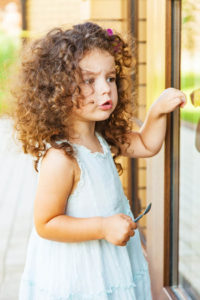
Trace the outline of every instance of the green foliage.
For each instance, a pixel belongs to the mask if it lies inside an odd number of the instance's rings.
[[[181,109],[181,120],[182,120],[192,123],[197,124],[199,122],[200,118],[200,108],[194,109],[189,109],[185,108],[187,109]]]
[[[196,88],[199,88],[200,78],[200,74],[197,74],[193,72],[182,74],[181,75],[181,90],[186,91],[190,91],[191,89],[191,91]]]
[[[190,100],[190,96],[191,92],[198,88],[199,88],[200,76],[200,74],[192,73],[193,72],[189,73],[182,73],[181,80],[181,90],[186,94],[187,98],[187,105],[182,109],[181,110],[181,116],[180,114],[181,120],[183,120],[196,124],[197,124],[200,119],[200,107],[195,108],[192,104]]]
[[[20,42],[19,38],[12,36],[9,35],[2,31],[0,31],[0,113],[2,112],[7,105],[6,97],[7,98],[9,93],[8,86],[8,82],[12,69],[13,66],[17,60],[17,59],[19,55],[20,46]]]
[[[189,22],[194,21],[194,17],[190,15],[191,16],[186,16],[182,18],[182,24],[188,23]]]

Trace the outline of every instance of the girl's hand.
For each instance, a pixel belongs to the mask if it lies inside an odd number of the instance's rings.
[[[151,110],[159,116],[164,114],[169,113],[175,110],[178,106],[183,107],[186,103],[186,95],[181,91],[177,89],[173,88],[168,88],[162,92],[158,98],[153,104],[151,108]]]
[[[125,246],[126,244],[129,240],[132,235],[133,237],[135,233],[134,231],[137,227],[136,223],[134,223],[131,217],[121,213],[112,216],[103,218],[102,220],[102,224],[103,238],[109,242],[115,245],[120,246]]]

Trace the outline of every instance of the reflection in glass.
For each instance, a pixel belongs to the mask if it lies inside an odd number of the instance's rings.
[[[181,65],[181,88],[187,96],[188,104],[181,110],[180,133],[180,202],[179,237],[179,286],[183,288],[187,294],[189,299],[200,299],[200,210],[200,2],[193,0],[182,0],[182,26]]]

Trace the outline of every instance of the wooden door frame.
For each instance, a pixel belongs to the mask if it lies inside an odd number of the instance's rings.
[[[167,119],[167,130],[165,142],[159,154],[154,157],[147,160],[147,202],[152,202],[152,211],[147,217],[147,252],[152,284],[152,291],[153,299],[159,300],[168,299],[186,299],[183,293],[179,288],[173,289],[172,285],[178,285],[178,279],[177,275],[178,265],[178,237],[179,179],[179,108],[174,113],[169,115]],[[176,88],[180,88],[180,62],[181,4],[181,0],[152,0],[147,2],[147,103],[148,108],[164,89],[172,86]]]

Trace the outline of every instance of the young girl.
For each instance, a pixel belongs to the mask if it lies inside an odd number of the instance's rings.
[[[123,155],[129,157],[149,157],[155,155],[160,149],[165,136],[166,124],[166,114],[185,102],[185,95],[180,91],[172,88],[165,90],[151,107],[143,126],[139,132],[132,131],[130,104],[132,100],[128,78],[132,64],[131,52],[127,44],[110,29],[104,29],[90,22],[77,25],[67,31],[58,28],[51,31],[43,38],[33,43],[23,59],[21,71],[20,88],[17,94],[16,127],[25,153],[30,153],[36,158],[35,165],[40,171],[34,207],[34,226],[30,239],[25,267],[20,286],[20,300],[80,300],[84,299],[99,300],[151,300],[151,290],[147,263],[142,252],[138,230],[127,199],[124,193],[117,171],[121,171],[121,165],[116,163],[116,157]]]

